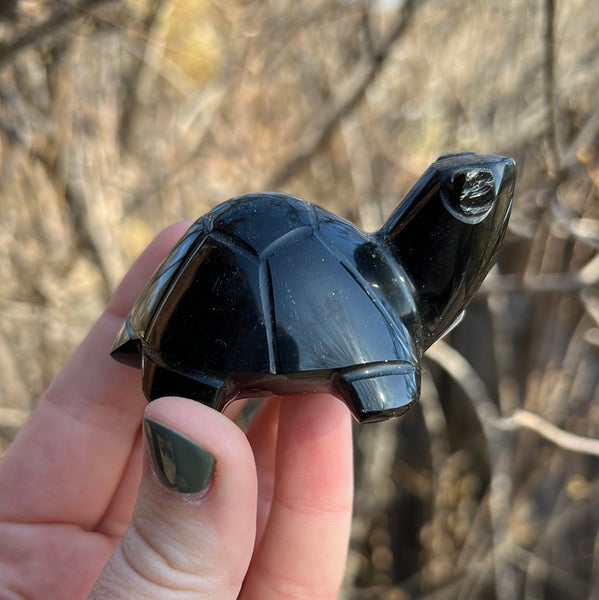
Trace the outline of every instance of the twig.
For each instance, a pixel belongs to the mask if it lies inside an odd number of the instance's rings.
[[[501,431],[512,431],[523,428],[535,432],[541,437],[563,449],[593,456],[599,456],[599,440],[568,432],[560,428],[538,415],[530,411],[522,409],[516,409],[509,417],[501,417],[497,407],[490,397],[483,382],[467,360],[458,352],[443,341],[439,341],[428,350],[427,357],[439,365],[451,376],[464,392],[474,407],[486,433],[493,435],[489,428]]]
[[[584,437],[564,431],[541,417],[528,411],[518,409],[509,417],[501,417],[497,407],[490,398],[484,383],[465,358],[458,352],[442,341],[430,347],[428,356],[443,368],[464,391],[477,413],[487,439],[492,472],[489,505],[493,530],[493,541],[495,550],[496,588],[496,595],[499,599],[516,597],[518,584],[517,568],[509,562],[509,555],[505,551],[507,517],[509,512],[512,485],[512,481],[507,471],[514,446],[506,444],[506,437],[500,433],[524,428],[534,432],[562,449],[599,457],[599,440]]]
[[[527,276],[524,279],[517,275],[503,275],[491,277],[485,280],[476,295],[482,296],[498,293],[550,294],[555,293],[576,293],[584,290],[596,284],[599,279],[599,275],[597,261],[591,259],[583,269],[576,273],[546,273],[541,275]]]
[[[545,103],[547,119],[547,129],[548,157],[550,174],[557,178],[562,168],[562,163],[560,151],[557,127],[557,100],[555,70],[555,0],[544,0],[545,16],[544,45],[544,59],[543,66]]]
[[[579,453],[595,456],[599,456],[599,440],[571,433],[559,428],[540,416],[532,412],[525,410],[516,410],[512,416],[504,419],[503,418],[500,426],[506,429],[519,427],[528,429],[535,432],[542,437],[557,446],[563,449]]]
[[[34,148],[28,140],[24,139],[19,130],[0,118],[0,134],[4,134],[10,142],[20,145],[32,159],[39,161],[46,173],[50,182],[55,189],[60,188],[71,214],[72,224],[79,248],[88,253],[90,259],[98,267],[103,283],[103,293],[106,300],[115,286],[116,276],[108,266],[95,239],[87,218],[88,208],[84,199],[80,198],[71,184],[67,181],[63,181],[57,171],[57,163],[44,152]]]
[[[53,33],[89,12],[89,10],[101,4],[115,0],[82,0],[79,4],[74,4],[67,2],[57,5],[58,7],[46,20],[29,28],[21,35],[15,39],[0,45],[0,67],[13,58],[15,54],[30,46],[38,44],[44,38]]]
[[[450,375],[470,400],[486,433],[493,437],[493,431],[488,431],[489,425],[500,418],[499,412],[495,403],[491,398],[483,381],[467,360],[459,352],[443,341],[438,341],[426,352],[426,357],[435,362]]]
[[[23,427],[29,417],[29,411],[23,410],[18,408],[6,407],[0,406],[0,428],[11,428],[15,430],[18,430]]]
[[[441,341],[430,347],[428,356],[443,368],[463,390],[475,409],[486,437],[491,471],[491,479],[489,489],[489,506],[492,526],[495,568],[495,593],[498,600],[507,600],[515,597],[517,586],[517,575],[514,568],[498,549],[503,548],[507,533],[507,523],[512,493],[512,480],[509,474],[509,467],[512,461],[513,446],[509,444],[504,428],[494,426],[496,422],[502,421],[498,408],[491,398],[483,381],[465,358],[446,343]]]
[[[402,7],[401,11],[396,23],[391,32],[384,41],[372,55],[368,64],[359,66],[354,74],[356,82],[346,93],[335,99],[322,111],[325,116],[314,128],[308,130],[306,134],[299,140],[297,153],[282,166],[271,178],[267,186],[270,190],[279,188],[294,175],[303,168],[310,158],[326,145],[339,121],[354,110],[364,96],[370,85],[381,71],[391,52],[392,47],[403,35],[407,30],[418,2],[414,0],[406,0]]]
[[[580,129],[576,137],[565,152],[563,159],[563,165],[565,168],[569,168],[575,165],[578,160],[578,154],[579,150],[592,145],[599,131],[599,108],[598,106],[588,118],[585,123]]]
[[[542,598],[548,586],[554,589],[557,597],[578,598],[596,598],[593,594],[588,595],[590,582],[573,567],[572,563],[560,564],[560,561],[551,560],[552,548],[558,543],[564,555],[573,549],[567,542],[570,532],[577,529],[577,521],[585,519],[585,512],[581,510],[580,502],[574,501],[565,505],[557,503],[553,508],[552,513],[532,549],[528,549],[513,543],[510,553],[514,562],[526,575],[522,598]]]
[[[143,87],[149,88],[147,71],[150,61],[157,65],[162,57],[162,52],[155,62],[150,59],[150,53],[156,53],[157,39],[157,26],[160,22],[163,11],[164,0],[154,0],[149,7],[141,25],[142,35],[138,36],[144,41],[144,49],[136,59],[129,77],[124,79],[124,85],[127,93],[123,95],[124,100],[121,109],[119,136],[125,147],[129,148],[131,134],[134,128],[134,122]],[[147,88],[142,91],[147,92]]]
[[[584,291],[580,294],[580,298],[585,308],[586,313],[590,316],[593,321],[595,325],[599,327],[599,297],[588,290],[582,290]]]

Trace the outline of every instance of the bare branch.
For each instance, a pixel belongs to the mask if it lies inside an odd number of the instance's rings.
[[[544,84],[545,105],[547,118],[547,135],[549,171],[553,176],[557,176],[562,168],[562,163],[559,145],[557,126],[557,101],[555,67],[555,0],[545,0],[544,4],[545,14],[544,47],[544,60],[543,64]]]
[[[23,427],[29,416],[29,411],[17,408],[0,406],[0,427],[7,428],[12,428],[17,430]]]
[[[577,293],[593,285],[599,280],[598,265],[599,260],[591,259],[584,268],[584,272],[560,273],[547,273],[539,275],[529,276],[523,278],[515,275],[501,275],[487,278],[476,295],[487,295],[497,293],[519,293],[540,294],[563,293]]]
[[[486,433],[492,436],[493,432],[489,430],[489,426],[501,419],[498,408],[488,392],[484,382],[466,359],[459,352],[443,341],[438,341],[428,349],[426,356],[446,371],[454,380],[470,400]]]
[[[121,112],[119,134],[125,148],[130,148],[130,137],[134,126],[134,122],[137,111],[142,88],[149,87],[143,84],[149,79],[146,72],[151,61],[148,55],[152,52],[156,52],[157,24],[163,11],[164,0],[154,0],[148,8],[141,27],[143,33],[140,37],[144,42],[144,49],[135,62],[131,74],[123,80],[126,92],[123,96],[124,100]],[[156,64],[163,58],[161,52]]]
[[[535,413],[525,410],[516,410],[512,416],[503,420],[501,427],[508,428],[513,425],[533,431],[562,449],[594,456],[599,456],[599,440],[571,433],[559,428]]]
[[[75,20],[87,14],[92,9],[103,3],[115,1],[113,0],[82,0],[79,4],[74,4],[67,2],[62,4],[44,21],[28,29],[21,35],[15,39],[4,44],[0,45],[0,67],[13,58],[15,54],[30,46],[36,45],[44,38],[54,33],[59,29],[69,24]]]
[[[381,71],[395,43],[399,41],[410,25],[416,7],[419,3],[414,0],[407,0],[403,5],[396,23],[391,32],[371,56],[368,62],[357,67],[348,90],[332,101],[329,106],[323,109],[324,116],[316,126],[308,129],[305,135],[299,140],[297,153],[282,166],[271,178],[267,188],[272,189],[280,188],[283,184],[304,167],[311,157],[326,145],[339,121],[354,110],[361,101],[369,87]]]
[[[580,129],[576,137],[572,142],[564,154],[563,161],[564,168],[571,168],[578,160],[578,152],[587,147],[591,147],[599,131],[599,107],[597,107],[593,113],[588,117],[585,123]]]
[[[443,341],[439,341],[428,350],[427,356],[441,367],[451,376],[464,392],[474,407],[484,428],[487,433],[489,427],[504,431],[511,431],[522,428],[533,431],[562,449],[594,456],[599,456],[599,440],[564,431],[540,416],[527,410],[518,409],[510,417],[501,417],[495,403],[491,400],[485,385],[476,372],[462,355]]]

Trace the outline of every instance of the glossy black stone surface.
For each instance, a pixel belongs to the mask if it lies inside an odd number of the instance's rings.
[[[491,267],[507,227],[515,180],[515,162],[510,158],[465,153],[440,157],[401,202],[380,231],[366,235],[346,221],[300,199],[277,193],[252,194],[227,201],[196,222],[160,266],[138,299],[113,345],[112,356],[122,362],[142,369],[143,389],[149,400],[168,395],[183,395],[221,410],[234,399],[330,390],[346,402],[358,422],[377,421],[400,415],[418,398],[420,386],[420,359],[427,348],[453,325]]]

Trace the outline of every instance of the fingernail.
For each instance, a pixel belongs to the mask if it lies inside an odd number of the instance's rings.
[[[155,471],[161,480],[169,489],[184,494],[195,494],[205,492],[209,487],[214,475],[215,465],[215,459],[211,454],[186,437],[164,425],[148,418],[144,418],[144,426],[145,436]]]

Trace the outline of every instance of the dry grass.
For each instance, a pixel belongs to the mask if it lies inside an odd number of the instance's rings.
[[[592,0],[487,2],[460,0],[404,1],[402,10],[377,8],[372,2],[189,2],[185,0],[131,0],[127,2],[25,0],[0,6],[0,445],[7,447],[39,395],[92,322],[129,263],[159,229],[176,219],[196,217],[233,195],[274,186],[317,203],[370,229],[378,226],[428,163],[441,153],[466,149],[514,156],[519,164],[516,208],[497,268],[489,277],[460,328],[431,352],[420,404],[400,421],[356,429],[356,513],[343,597],[347,599],[462,598],[592,598],[599,593],[597,573],[599,394],[599,100],[599,15]]]

